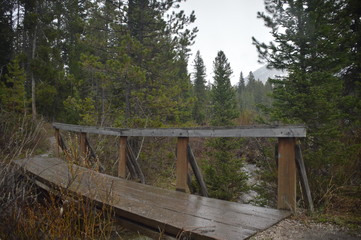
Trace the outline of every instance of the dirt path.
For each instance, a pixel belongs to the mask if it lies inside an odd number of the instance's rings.
[[[357,236],[349,234],[346,230],[339,227],[335,225],[327,223],[305,222],[298,220],[286,219],[272,227],[263,232],[261,232],[252,237],[251,240],[271,239],[276,240],[314,240],[361,240],[361,234]]]

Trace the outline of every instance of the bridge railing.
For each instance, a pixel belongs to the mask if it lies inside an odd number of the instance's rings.
[[[119,136],[119,150],[118,177],[126,178],[127,154],[127,137],[178,137],[177,148],[176,177],[176,189],[179,191],[186,191],[187,185],[188,164],[190,156],[188,146],[189,138],[194,137],[250,137],[273,138],[278,138],[278,208],[295,210],[296,206],[296,139],[306,137],[306,127],[297,125],[279,126],[248,126],[226,127],[198,128],[157,128],[135,129],[127,129],[103,127],[87,126],[75,125],[59,123],[53,123],[57,140],[59,144],[59,130],[78,132],[80,139],[80,153],[86,155],[86,133],[117,136]]]

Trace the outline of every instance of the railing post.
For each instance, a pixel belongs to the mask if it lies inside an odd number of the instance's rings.
[[[286,209],[294,211],[296,210],[296,169],[295,152],[295,148],[296,138],[278,138],[278,203],[277,205],[278,209]]]
[[[119,142],[119,147],[118,172],[118,177],[124,178],[124,179],[126,178],[126,174],[127,156],[127,137],[125,136],[121,136]]]
[[[54,132],[55,137],[56,147],[56,154],[59,158],[60,154],[60,149],[59,151],[60,145],[60,138],[59,140],[60,136],[59,129],[55,128],[54,127],[55,131],[55,134]]]
[[[189,140],[189,138],[187,137],[178,137],[177,150],[176,174],[176,189],[177,191],[186,192],[187,184],[188,163],[188,159],[187,148]]]
[[[81,165],[84,166],[86,165],[87,152],[86,137],[87,134],[85,132],[81,132],[79,133],[80,149],[80,157]]]

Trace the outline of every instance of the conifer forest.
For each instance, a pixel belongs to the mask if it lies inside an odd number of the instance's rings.
[[[197,13],[186,14],[180,7],[184,0],[0,0],[0,168],[4,169],[14,159],[44,151],[47,137],[41,129],[53,133],[49,126],[52,122],[105,127],[128,128],[207,127],[253,125],[305,125],[308,137],[299,140],[303,155],[318,219],[326,216],[334,222],[340,221],[349,227],[360,230],[361,220],[361,0],[264,0],[264,11],[254,13],[272,35],[272,42],[263,42],[254,37],[250,39],[261,63],[272,69],[284,70],[288,74],[261,81],[252,73],[234,72],[225,53],[221,50],[213,57],[212,76],[207,76],[202,51],[191,56],[191,47],[197,40]],[[195,140],[194,148],[211,197],[237,202],[243,192],[256,191],[258,196],[250,203],[273,207],[277,180],[277,167],[275,161],[275,139],[219,139]],[[159,146],[175,146],[171,140],[161,139],[143,144],[142,139],[134,138],[130,142],[150,183],[163,188],[162,182],[171,182],[174,177],[168,170],[174,168],[174,153],[155,152]],[[17,212],[5,213],[8,206],[4,197],[7,180],[0,181],[0,223]],[[249,176],[243,170],[248,163],[257,166],[257,184],[249,184]],[[106,140],[94,140],[102,147],[99,154],[109,158]],[[0,240],[9,235],[5,227],[0,227]],[[13,170],[0,170],[0,180],[7,174],[14,174]],[[231,85],[231,75],[237,75],[238,83]],[[167,169],[158,178],[154,177],[160,169]],[[297,203],[301,208],[306,206],[302,198]],[[334,209],[342,212],[354,215],[346,217]],[[19,226],[13,228],[20,232]],[[32,235],[23,235],[24,239]]]

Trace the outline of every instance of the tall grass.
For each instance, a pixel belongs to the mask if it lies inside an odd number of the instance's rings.
[[[25,158],[38,153],[46,151],[46,145],[47,141],[43,121],[34,122],[30,118],[9,113],[0,112],[0,239],[95,239],[108,239],[116,233],[113,229],[113,212],[110,207],[104,206],[99,209],[93,201],[84,199],[80,196],[73,196],[70,199],[65,192],[59,191],[55,192],[53,191],[47,192],[41,189],[36,184],[36,180],[23,173],[25,172],[12,161],[21,158]]]

